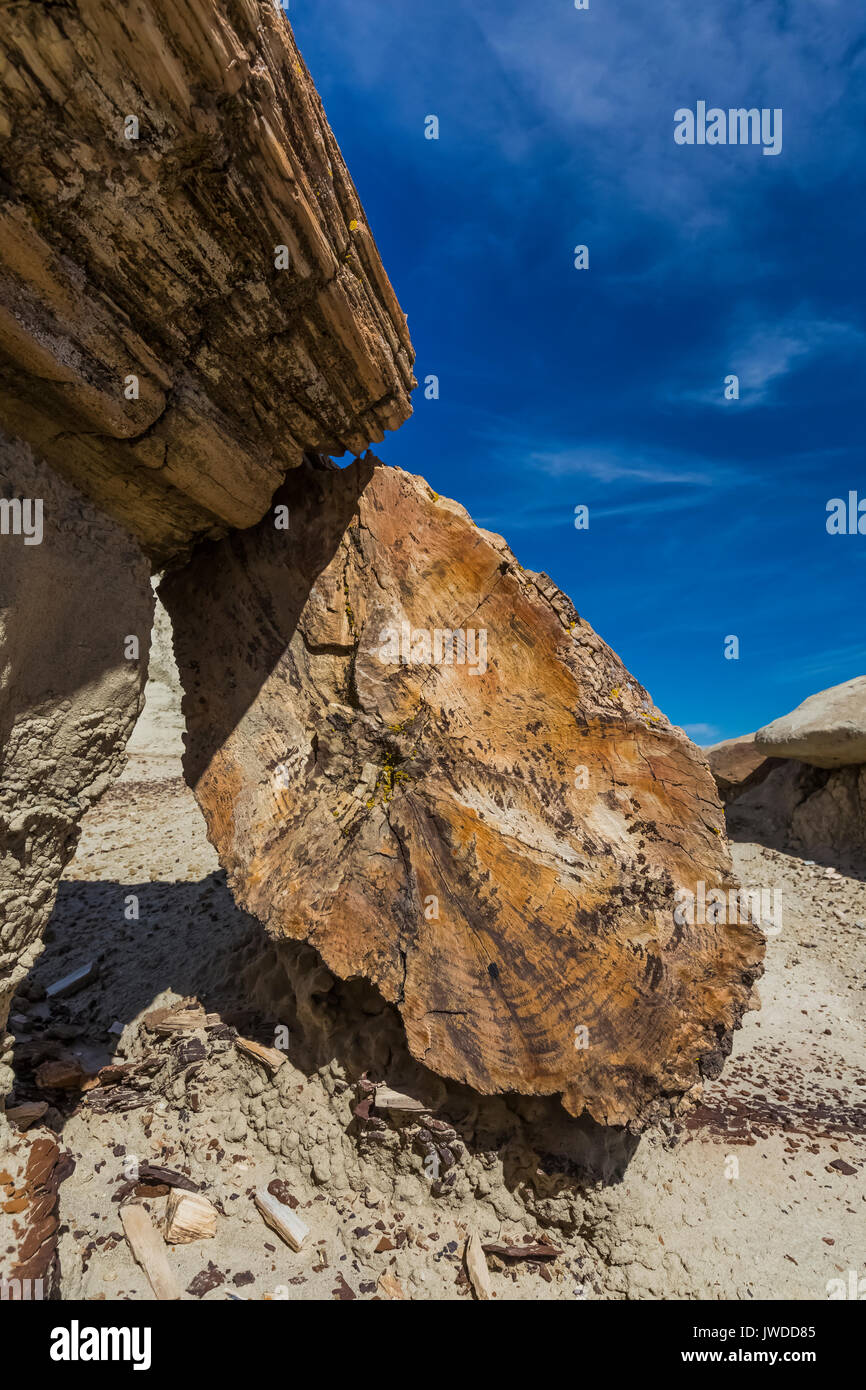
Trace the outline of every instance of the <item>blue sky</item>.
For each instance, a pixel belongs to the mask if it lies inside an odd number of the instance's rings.
[[[866,672],[866,536],[829,536],[825,525],[827,500],[866,490],[863,444],[866,397],[866,13],[861,0],[753,0],[702,6],[694,0],[591,0],[588,12],[556,0],[292,0],[290,20],[356,184],[414,340],[418,378],[440,377],[440,399],[415,392],[415,417],[375,450],[386,462],[425,476],[437,491],[460,499],[478,523],[504,535],[524,566],[548,572],[670,716],[702,744],[746,732],[789,710],[813,692]],[[673,140],[675,109],[709,105],[783,109],[783,151],[767,158],[758,146],[679,146]],[[740,376],[740,400],[723,399],[727,374]],[[589,245],[589,270],[575,270],[573,247]],[[424,139],[425,116],[439,116],[440,140]],[[591,508],[588,531],[573,527],[577,504]],[[723,658],[727,635],[740,638],[740,660]]]

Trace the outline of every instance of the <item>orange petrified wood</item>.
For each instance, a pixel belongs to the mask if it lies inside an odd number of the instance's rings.
[[[292,473],[275,501],[289,508],[288,532],[267,518],[255,528],[201,548],[187,567],[164,583],[186,695],[187,769],[237,900],[276,935],[309,941],[338,976],[367,978],[401,1011],[412,1055],[436,1072],[484,1092],[561,1093],[566,1108],[610,1124],[645,1121],[721,1066],[761,968],[763,936],[751,923],[676,924],[676,889],[733,884],[720,804],[702,754],[665,717],[549,578],[523,570],[501,538],[477,528],[462,507],[433,493],[424,481],[368,459],[341,471],[308,464]]]

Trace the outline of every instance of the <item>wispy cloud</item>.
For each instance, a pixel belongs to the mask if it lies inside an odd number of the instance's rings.
[[[437,491],[460,498],[479,522],[513,540],[522,562],[551,574],[672,716],[709,741],[765,723],[811,692],[866,669],[860,633],[866,551],[850,538],[836,542],[825,534],[825,499],[861,484],[864,369],[862,141],[866,120],[866,61],[862,0],[733,0],[721,7],[680,0],[619,0],[577,12],[569,0],[530,5],[524,0],[371,0],[329,0],[328,6],[294,6],[291,19],[353,173],[418,349],[418,375],[440,375],[441,400],[416,399],[416,417],[382,447],[383,458],[429,477]],[[785,145],[779,158],[763,159],[759,147],[676,147],[673,112],[700,99],[715,105],[783,108]],[[741,661],[724,661],[722,639],[732,631],[742,637]],[[441,141],[425,142],[422,123],[429,112],[441,117]],[[740,401],[724,402],[724,377],[739,375]],[[572,266],[576,243],[590,246],[590,271]],[[590,506],[590,530],[574,529],[576,504]]]
[[[808,635],[806,635],[799,651],[791,654],[794,658],[780,664],[775,670],[776,680],[787,682],[794,678],[802,678],[809,686],[807,693],[811,693],[819,687],[813,683],[817,678],[829,676],[832,672],[834,678],[828,684],[836,685],[858,676],[866,675],[866,645],[860,642],[831,649],[808,649]],[[840,671],[848,673],[839,676]]]
[[[697,471],[686,461],[672,461],[671,455],[659,454],[654,458],[637,454],[627,449],[581,446],[529,451],[526,464],[535,470],[554,477],[569,476],[582,476],[606,483],[626,480],[649,485],[675,484],[709,487],[718,483],[721,469],[714,467]]]
[[[775,388],[789,376],[820,360],[829,360],[840,354],[862,356],[866,347],[866,336],[857,325],[809,315],[805,312],[797,312],[775,322],[745,321],[741,310],[728,330],[724,355],[717,358],[716,379],[712,387],[671,393],[671,400],[729,408],[731,403],[724,398],[723,379],[730,374],[736,375],[739,382],[738,409],[747,409],[772,401],[777,394]]]
[[[717,726],[703,722],[681,724],[682,729],[694,742],[708,744],[719,740],[721,730]]]

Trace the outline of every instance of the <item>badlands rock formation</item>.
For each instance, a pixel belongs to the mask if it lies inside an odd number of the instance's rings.
[[[797,709],[750,735],[707,750],[708,759],[728,811],[728,826],[738,838],[753,838],[775,848],[789,850],[828,863],[862,866],[866,855],[866,677],[859,677],[809,697]]]
[[[756,735],[752,733],[736,739],[730,739],[704,749],[710,768],[715,778],[720,797],[723,802],[740,794],[749,778],[760,770],[767,760],[767,754],[756,746]]]
[[[37,544],[26,540],[19,515],[4,509],[0,534],[0,714],[3,738],[0,836],[0,1060],[10,994],[30,966],[83,810],[121,768],[123,745],[135,721],[146,667],[152,601],[142,549],[153,563],[176,557],[196,538],[257,521],[281,480],[309,447],[361,450],[409,415],[412,353],[407,330],[351,182],[284,15],[259,0],[149,0],[132,8],[116,0],[81,0],[59,6],[46,2],[0,6],[0,368],[0,498],[42,507],[45,534]],[[124,656],[126,635],[140,638],[139,661]]]
[[[704,762],[546,578],[525,573],[505,546],[416,479],[364,462],[344,471],[315,465],[318,453],[360,452],[407,417],[413,380],[410,339],[349,178],[283,14],[267,0],[40,0],[0,7],[0,420],[6,432],[0,474],[8,503],[42,502],[45,534],[31,546],[9,505],[0,536],[4,577],[2,675],[3,758],[0,1027],[13,986],[29,966],[81,813],[115,773],[141,699],[151,607],[148,569],[165,566],[190,721],[187,767],[237,894],[277,935],[313,941],[337,974],[370,979],[400,1009],[415,1058],[480,1090],[563,1095],[567,1108],[609,1123],[643,1122],[721,1066],[761,965],[762,937],[752,925],[674,921],[675,890],[732,883],[718,800]]]
[[[182,762],[184,747],[184,726],[180,708],[181,690],[174,654],[171,624],[163,605],[157,597],[155,605],[144,707],[126,747],[127,764],[122,777],[125,783],[146,779],[182,776]],[[151,583],[155,585],[159,582],[155,576]]]
[[[150,0],[132,7],[124,0],[80,0],[62,5],[42,2],[0,6],[0,419],[70,481],[125,525],[160,563],[200,535],[252,524],[262,515],[285,472],[300,463],[305,448],[359,452],[409,417],[413,354],[405,323],[368,228],[355,190],[284,16],[269,0]]]
[[[57,883],[76,846],[78,821],[123,767],[125,745],[139,713],[147,664],[153,606],[145,558],[119,525],[100,512],[44,464],[35,463],[27,445],[3,439],[0,469],[0,500],[12,495],[42,502],[42,541],[36,545],[13,533],[0,536],[0,1098],[8,1088],[9,1043],[3,1041],[11,997],[31,967],[53,905]]]
[[[568,1110],[616,1125],[639,1119],[719,1071],[761,966],[763,938],[754,925],[675,922],[675,890],[733,884],[721,810],[699,751],[659,713],[614,655],[545,576],[524,572],[502,539],[476,528],[462,507],[434,495],[424,481],[367,459],[344,470],[307,468],[293,472],[274,502],[290,511],[289,532],[267,518],[257,527],[200,549],[160,590],[173,622],[188,733],[187,769],[236,898],[277,935],[311,942],[336,975],[367,978],[401,1011],[412,1055],[439,1073],[483,1092],[561,1093]]]
[[[766,756],[796,759],[815,767],[836,768],[866,763],[866,676],[859,677],[811,696],[793,711],[759,730],[754,736],[756,749]]]

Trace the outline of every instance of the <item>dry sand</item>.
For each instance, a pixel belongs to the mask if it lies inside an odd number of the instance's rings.
[[[145,754],[87,818],[79,850],[62,884],[44,952],[31,978],[32,994],[86,960],[99,960],[100,979],[66,1001],[16,1001],[18,1052],[25,1060],[29,1041],[46,1037],[93,1071],[110,1060],[163,1059],[152,1103],[123,1113],[98,1114],[89,1095],[62,1099],[48,1115],[77,1164],[61,1189],[63,1295],[67,1298],[148,1299],[151,1289],[123,1239],[116,1193],[134,1175],[134,1159],[186,1172],[221,1209],[216,1238],[169,1249],[169,1259],[189,1297],[282,1298],[384,1297],[378,1276],[390,1273],[408,1298],[471,1297],[460,1259],[468,1230],[501,1244],[546,1236],[564,1252],[550,1265],[492,1261],[491,1281],[496,1298],[825,1299],[831,1279],[862,1276],[866,1222],[863,1001],[866,924],[866,884],[749,843],[733,847],[743,883],[779,885],[784,909],[782,932],[769,940],[762,1012],[749,1014],[721,1079],[706,1087],[702,1106],[669,1133],[643,1135],[620,1177],[614,1153],[609,1183],[571,1177],[563,1160],[551,1189],[550,1168],[521,1132],[521,1117],[502,1108],[498,1153],[480,1140],[460,1147],[459,1180],[442,1197],[433,1198],[421,1151],[393,1126],[378,1148],[359,1141],[351,1121],[355,1094],[339,1056],[317,1068],[295,1034],[276,1078],[239,1053],[225,1028],[159,1040],[140,1024],[143,1013],[188,996],[268,1041],[257,1015],[245,1015],[244,972],[280,972],[258,926],[234,907],[191,794],[178,777],[136,781],[149,766]],[[311,1231],[303,1250],[295,1254],[264,1225],[249,1194],[276,1177],[284,1179]],[[145,1198],[156,1219],[164,1212],[165,1195]],[[18,1098],[33,1097],[24,1062]],[[138,900],[138,920],[127,920],[131,894]]]
[[[186,1175],[218,1206],[217,1236],[167,1250],[186,1298],[383,1298],[472,1298],[462,1259],[468,1232],[500,1245],[547,1239],[562,1251],[553,1262],[490,1260],[493,1297],[501,1299],[826,1299],[834,1281],[866,1278],[866,1061],[863,993],[866,980],[866,874],[844,875],[749,842],[732,845],[741,882],[781,890],[782,930],[769,938],[761,1010],[747,1015],[721,1079],[706,1086],[698,1109],[639,1140],[573,1122],[554,1101],[483,1100],[423,1073],[407,1056],[398,1019],[370,989],[336,983],[310,949],[270,945],[257,923],[236,909],[180,767],[183,724],[167,619],[158,608],[146,708],[130,743],[128,770],[85,819],[77,854],[63,879],[42,956],[14,1006],[18,1100],[39,1099],[32,1072],[45,1047],[79,1058],[90,1074],[109,1062],[150,1061],[155,1072],[133,1109],[99,1112],[107,1088],[53,1095],[47,1119],[76,1163],[60,1190],[62,1287],[64,1298],[149,1300],[152,1290],[123,1238],[118,1198],[145,1162]],[[358,1122],[355,1083],[363,1071],[395,1087],[417,1082],[443,1132],[431,1136],[427,1120]],[[251,1193],[278,1178],[311,1231],[297,1254],[262,1222]],[[193,1033],[160,1038],[141,1022],[149,1010],[193,997],[219,1019]],[[287,1059],[274,1076],[235,1047],[235,1030],[272,1046],[280,1024]],[[90,959],[99,963],[99,978],[68,999],[46,1002],[43,988]],[[443,1135],[453,1163],[435,1187],[428,1140]],[[161,1221],[167,1197],[133,1193]]]

